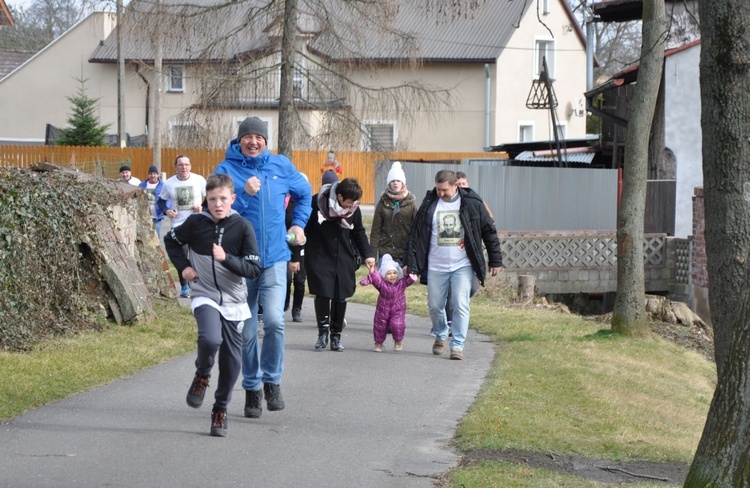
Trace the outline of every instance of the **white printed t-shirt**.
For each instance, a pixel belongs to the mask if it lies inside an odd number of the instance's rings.
[[[439,199],[433,217],[427,268],[431,271],[444,272],[452,272],[458,269],[471,265],[464,247],[464,231],[459,216],[461,200],[460,196],[457,192],[455,199],[449,202]]]
[[[197,205],[201,205],[206,193],[206,180],[201,176],[191,172],[190,175],[186,180],[181,180],[175,175],[166,180],[160,196],[160,199],[169,200],[171,209],[177,211],[177,215],[171,220],[171,227],[177,227],[183,223],[193,212],[193,207]]]

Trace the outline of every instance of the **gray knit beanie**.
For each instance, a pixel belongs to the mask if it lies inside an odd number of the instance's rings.
[[[268,133],[268,129],[266,123],[257,117],[248,117],[240,124],[237,139],[240,140],[244,136],[250,134],[256,134],[262,136],[267,145]]]

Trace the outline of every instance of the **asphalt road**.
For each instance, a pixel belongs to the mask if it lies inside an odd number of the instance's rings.
[[[0,426],[0,487],[221,487],[225,486],[272,487],[431,487],[439,474],[458,464],[458,457],[449,444],[459,420],[472,403],[489,370],[495,349],[484,337],[470,330],[463,362],[431,354],[432,337],[428,335],[429,319],[409,315],[403,352],[393,353],[390,337],[383,353],[373,353],[371,324],[374,308],[350,303],[347,315],[348,326],[343,333],[344,352],[314,351],[316,336],[312,300],[306,297],[302,323],[293,323],[287,313],[286,368],[281,386],[287,408],[276,413],[265,410],[258,420],[243,417],[244,394],[238,381],[228,415],[228,438],[209,437],[210,412],[214,390],[211,386],[201,410],[187,407],[185,397],[194,373],[194,354],[186,355],[140,373],[26,413]]]

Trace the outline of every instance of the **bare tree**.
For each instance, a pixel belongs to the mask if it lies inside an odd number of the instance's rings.
[[[645,210],[650,131],[662,77],[664,48],[666,41],[666,19],[663,0],[644,0],[643,7],[641,58],[634,97],[628,109],[628,124],[623,173],[623,185],[621,205],[617,216],[617,247],[618,285],[612,320],[612,331],[633,335],[646,334],[649,330],[644,301],[645,294],[643,241],[644,233],[643,226]]]
[[[599,65],[595,69],[595,80],[611,76],[639,62],[640,56],[641,28],[641,20],[634,20],[623,22],[593,22],[595,55]],[[668,21],[668,33],[666,47],[671,48],[680,46],[695,40],[700,37],[697,7],[695,0],[683,0],[668,3],[665,10]],[[580,25],[583,25],[593,17],[592,0],[567,0],[569,5]]]
[[[640,55],[641,27],[640,21],[631,21],[627,22],[593,22],[594,44],[594,53],[599,65],[595,68],[594,79],[606,78],[637,62]],[[576,18],[581,26],[592,19],[593,13],[591,0],[567,0]]]
[[[750,4],[726,0],[701,0],[699,4],[702,32],[700,78],[702,113],[701,121],[705,206],[705,232],[708,264],[710,305],[714,332],[717,373],[717,385],[700,442],[684,487],[750,487],[750,391],[747,386],[750,360],[750,296],[747,290],[750,285],[750,178],[748,133],[750,129],[750,82],[748,58],[750,39],[746,34],[750,24]]]
[[[164,3],[164,14],[155,13],[153,0],[134,0],[129,6],[125,26],[132,26],[128,34],[131,40],[156,31],[154,23],[170,26],[168,38],[161,39],[165,59],[177,59],[175,53],[187,54],[200,85],[199,102],[183,111],[180,117],[197,130],[189,138],[194,144],[209,147],[223,146],[225,136],[215,141],[211,134],[226,134],[232,131],[218,107],[229,104],[241,108],[244,99],[267,100],[269,106],[279,106],[279,150],[287,154],[292,148],[313,149],[357,147],[366,134],[362,119],[396,118],[407,127],[418,116],[451,109],[451,90],[419,81],[404,81],[390,85],[369,81],[366,73],[376,73],[382,67],[417,66],[418,40],[394,24],[395,13],[402,8],[420,8],[423,15],[434,19],[437,27],[457,16],[471,16],[475,7],[487,0],[418,0],[407,5],[391,0],[245,0],[210,3]]]
[[[0,48],[34,52],[40,50],[71,27],[85,16],[93,7],[91,0],[35,0],[26,8],[21,7],[17,8],[9,7],[17,25],[0,27]]]

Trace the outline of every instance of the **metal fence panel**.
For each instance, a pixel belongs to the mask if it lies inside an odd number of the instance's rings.
[[[617,171],[604,169],[512,167],[499,161],[491,164],[485,163],[481,164],[403,163],[408,186],[420,202],[427,192],[434,187],[434,175],[443,168],[466,173],[470,185],[488,204],[494,215],[499,231],[508,232],[614,231],[616,227],[617,199]],[[385,188],[390,161],[380,161],[376,173],[376,195],[380,195]]]

